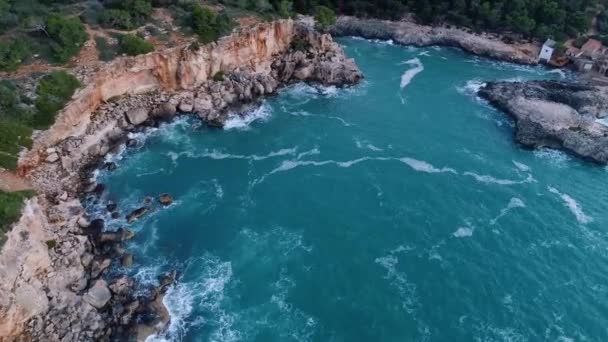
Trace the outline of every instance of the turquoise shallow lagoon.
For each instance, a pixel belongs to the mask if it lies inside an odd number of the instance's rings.
[[[246,119],[233,117],[225,130],[207,128],[188,116],[140,136],[143,146],[114,157],[119,169],[98,174],[98,180],[108,185],[108,199],[116,200],[124,215],[142,204],[142,198],[168,192],[177,199],[171,207],[156,210],[130,227],[138,233],[128,247],[135,255],[135,268],[125,271],[150,284],[165,270],[177,268],[182,276],[164,298],[173,318],[167,333],[153,340],[188,341],[608,341],[608,192],[604,191],[608,171],[555,151],[528,151],[513,143],[513,123],[474,95],[482,80],[559,79],[565,76],[539,67],[525,67],[483,59],[449,48],[411,48],[353,38],[341,41],[367,77],[363,83],[350,89],[318,88],[301,84],[288,88],[254,108]],[[125,225],[124,219],[109,222],[110,229]]]

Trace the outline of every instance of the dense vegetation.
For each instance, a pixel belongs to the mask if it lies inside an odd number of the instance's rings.
[[[131,34],[127,34],[120,37],[120,52],[132,56],[149,53],[154,50],[154,46],[150,43],[139,37]]]
[[[320,4],[325,5],[342,14],[393,19],[397,19],[407,12],[413,13],[422,21],[426,23],[433,23],[446,22],[469,27],[479,30],[502,31],[510,31],[532,37],[545,38],[550,35],[557,39],[563,39],[567,37],[574,37],[589,30],[592,18],[596,15],[600,5],[607,5],[607,0],[357,0],[353,1],[337,0],[294,0],[294,9],[299,12],[312,13],[315,7]]]
[[[32,104],[32,100],[22,94],[21,90],[8,80],[0,81],[0,168],[14,169],[17,163],[18,155],[22,148],[30,148],[32,143],[31,136],[33,129],[44,129],[50,126],[54,121],[55,115],[72,96],[74,92],[80,85],[74,77],[62,71],[56,71],[42,77],[36,89],[36,99]]]
[[[34,195],[32,191],[27,191],[7,193],[0,191],[0,246],[2,246],[6,239],[6,234],[9,230],[11,224],[19,218],[25,199],[32,197]]]

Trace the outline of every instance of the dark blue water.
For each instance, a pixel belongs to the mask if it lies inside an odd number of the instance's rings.
[[[296,85],[265,101],[245,119],[232,118],[226,130],[208,129],[187,116],[147,134],[142,148],[117,156],[119,170],[98,175],[124,213],[141,205],[143,198],[167,192],[177,198],[173,206],[155,211],[130,227],[138,233],[129,247],[137,257],[134,272],[140,281],[153,282],[162,271],[176,267],[183,275],[164,300],[173,318],[167,333],[154,339],[185,341],[608,341],[608,258],[606,170],[550,150],[534,152],[522,149],[513,142],[513,123],[473,95],[483,80],[562,78],[560,74],[542,69],[489,61],[451,49],[416,49],[352,39],[341,41],[367,77],[358,87],[343,90]],[[112,227],[126,224],[118,219]]]

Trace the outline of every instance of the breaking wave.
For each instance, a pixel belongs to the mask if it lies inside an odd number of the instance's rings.
[[[185,274],[197,274],[197,278],[191,281],[178,282],[169,288],[164,298],[163,302],[171,317],[169,326],[163,334],[150,336],[145,342],[158,342],[182,340],[188,331],[193,327],[204,325],[212,330],[210,338],[214,341],[239,341],[240,333],[232,328],[235,320],[235,315],[225,311],[222,307],[226,288],[233,276],[231,262],[222,262],[219,258],[212,256],[204,256],[192,261],[185,270]],[[202,314],[192,315],[194,308],[201,310]]]
[[[264,103],[253,110],[247,111],[244,113],[229,113],[228,118],[224,124],[224,130],[238,129],[243,130],[249,129],[251,123],[260,120],[264,121],[268,119],[272,114],[272,108],[268,104]]]
[[[402,89],[406,87],[412,80],[415,76],[424,70],[424,67],[421,61],[418,58],[414,58],[409,60],[402,63],[400,64],[407,64],[412,66],[412,68],[406,71],[405,72],[401,77],[400,88]]]
[[[584,213],[582,208],[578,202],[567,194],[562,193],[554,187],[549,186],[548,189],[551,193],[558,195],[562,200],[564,204],[575,216],[578,222],[582,224],[586,224],[592,222],[593,218],[589,216]]]

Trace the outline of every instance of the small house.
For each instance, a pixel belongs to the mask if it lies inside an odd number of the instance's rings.
[[[589,39],[586,43],[582,45],[581,49],[580,49],[583,55],[590,58],[594,58],[595,57],[602,52],[602,48],[603,46],[601,42],[595,39]]]
[[[550,61],[553,55],[555,48],[556,41],[555,43],[555,41],[551,39],[547,39],[545,43],[543,45],[540,52],[539,57],[539,61],[544,62],[542,61],[546,62]]]

